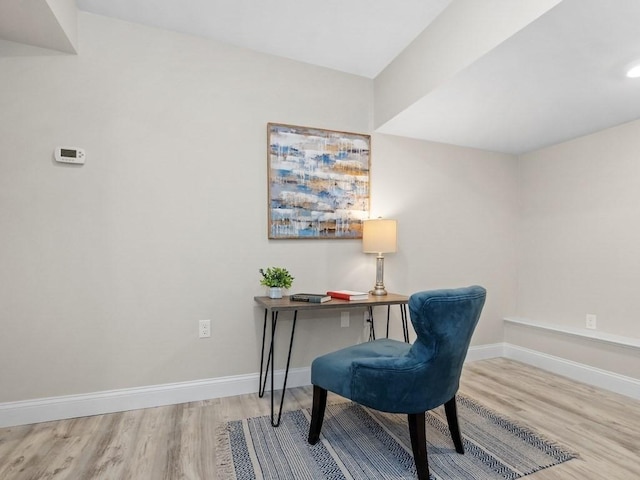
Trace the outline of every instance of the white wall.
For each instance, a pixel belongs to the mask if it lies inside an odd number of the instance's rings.
[[[518,211],[517,166],[514,156],[387,135],[376,134],[373,143],[374,158],[372,168],[372,216],[398,218],[398,253],[387,255],[385,262],[385,286],[393,291],[412,292],[425,289],[464,286],[475,284],[483,285],[489,291],[481,320],[472,340],[472,346],[501,342],[503,337],[502,317],[515,309],[516,279],[516,239]]]
[[[640,338],[637,303],[640,279],[640,163],[637,158],[640,147],[640,120],[525,155],[520,158],[521,217],[518,282],[518,315],[533,321],[574,328],[585,328],[585,314],[596,314],[598,331],[634,339]],[[506,341],[640,379],[640,359],[635,348],[615,346],[532,330],[526,327],[510,326],[507,331]]]
[[[364,79],[186,36],[81,13],[79,55],[0,58],[0,189],[1,259],[0,402],[257,372],[262,318],[251,297],[264,293],[257,269],[271,265],[287,265],[297,278],[296,289],[324,288],[349,275],[350,267],[362,259],[357,241],[315,243],[279,242],[267,241],[266,123],[276,121],[361,132],[369,132],[371,115],[371,81]],[[79,167],[56,165],[51,156],[56,145],[85,147],[87,164]],[[341,334],[352,342],[361,332],[355,329],[346,335],[337,328],[327,333],[327,342],[314,341],[297,362],[303,362]],[[197,339],[197,319],[212,319],[212,339]],[[301,325],[300,338],[317,336],[313,326]]]
[[[267,241],[266,124],[270,121],[366,133],[372,130],[372,80],[239,49],[202,39],[86,14],[79,14],[79,55],[19,56],[0,58],[0,301],[0,402],[159,384],[257,372],[263,315],[251,298],[265,293],[259,282],[258,268],[273,265],[287,266],[296,278],[293,291],[320,291],[330,288],[369,289],[375,278],[374,257],[360,253],[360,241]],[[515,269],[514,244],[515,169],[506,156],[375,135],[372,174],[374,214],[392,214],[400,220],[400,253],[389,257],[385,279],[390,290],[408,294],[417,289],[478,283],[489,287],[488,307],[474,342],[490,343],[502,340],[498,319],[512,311]],[[352,321],[351,328],[341,329],[338,313],[319,322],[317,316],[300,319],[292,366],[308,366],[315,355],[362,340],[362,321]],[[51,158],[57,145],[84,147],[88,159],[83,167],[58,165]],[[197,320],[212,319],[212,338],[197,339]],[[291,324],[283,318],[283,336]]]

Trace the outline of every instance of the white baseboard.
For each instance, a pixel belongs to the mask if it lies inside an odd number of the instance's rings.
[[[0,427],[5,427],[146,408],[224,397],[258,392],[258,373],[143,387],[4,403],[0,404]],[[472,361],[500,357],[504,357],[516,360],[589,384],[623,394],[636,399],[640,399],[640,380],[634,379],[535,351],[504,343],[470,347],[466,361]],[[290,369],[287,387],[305,386],[310,384],[310,367]],[[276,371],[274,375],[274,389],[281,389],[284,378],[284,371]]]
[[[574,380],[621,394],[635,399],[640,400],[640,380],[565,359],[511,344],[504,343],[504,357],[522,362],[569,378]]]
[[[493,358],[496,358],[504,356],[504,343],[497,343],[495,344],[491,344],[475,346],[470,347],[467,354],[465,362],[469,362]]]
[[[73,395],[4,403],[0,403],[0,427],[5,427],[87,416],[190,402],[257,392],[259,380],[258,373],[168,384]],[[306,386],[310,384],[310,367],[290,369],[286,387]],[[274,371],[274,389],[281,389],[284,379],[284,371]],[[270,377],[267,384],[267,390],[270,389]]]

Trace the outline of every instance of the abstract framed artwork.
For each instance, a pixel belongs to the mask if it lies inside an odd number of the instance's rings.
[[[370,197],[370,151],[371,139],[368,135],[272,123],[268,123],[268,238],[274,239],[362,239],[362,221],[368,217]]]

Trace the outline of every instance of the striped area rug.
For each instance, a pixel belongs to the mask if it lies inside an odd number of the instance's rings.
[[[273,429],[268,416],[229,422],[220,433],[217,454],[220,478],[244,480],[253,479],[352,479],[356,480],[389,479],[414,479],[416,474],[410,444],[406,415],[380,413],[350,402],[327,406],[320,442],[313,446],[307,443],[311,411],[303,410],[283,413],[280,427]],[[487,480],[500,479],[516,479],[574,458],[577,456],[556,444],[545,439],[526,426],[515,424],[467,397],[458,395],[458,414],[465,450],[465,455],[456,454],[448,429],[443,407],[434,410],[427,415],[427,434],[430,472],[432,480],[459,479]]]

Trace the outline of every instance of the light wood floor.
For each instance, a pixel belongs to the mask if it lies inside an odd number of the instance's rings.
[[[129,479],[142,480],[175,479],[224,480],[216,474],[215,429],[221,422],[269,413],[269,399],[252,394],[171,406],[0,429],[0,480],[69,479]],[[568,479],[595,480],[625,480],[640,479],[640,402],[582,384],[507,359],[492,359],[466,364],[460,391],[504,415],[527,425],[578,453],[581,457],[525,478],[532,480]],[[311,387],[288,389],[284,409],[310,407]]]

